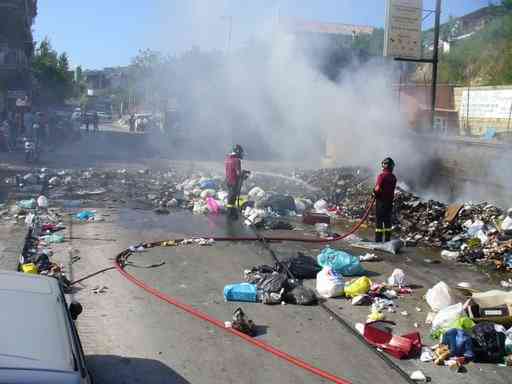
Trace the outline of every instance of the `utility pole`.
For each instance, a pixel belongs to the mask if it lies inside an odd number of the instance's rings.
[[[230,52],[231,48],[232,30],[233,21],[233,17],[231,15],[229,18],[229,27],[228,44],[228,53]]]
[[[440,20],[441,12],[441,0],[436,0],[435,20],[434,35],[434,42],[432,64],[432,79],[431,102],[431,124],[432,130],[434,126],[436,106],[437,86],[438,59],[439,54],[438,50],[439,46]]]
[[[229,15],[231,16],[224,16],[223,15],[222,20],[227,20],[229,24],[228,25],[227,47],[227,53],[230,53],[231,47],[232,34],[233,20],[233,16]]]
[[[433,50],[433,55],[432,59],[419,58],[419,59],[395,57],[395,60],[400,61],[422,63],[428,63],[432,64],[431,103],[431,129],[433,129],[435,117],[436,102],[437,90],[437,79],[439,51],[438,49],[439,45],[440,24],[441,8],[441,0],[436,0],[435,18]]]

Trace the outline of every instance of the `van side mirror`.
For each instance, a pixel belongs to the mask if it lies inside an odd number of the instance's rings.
[[[75,302],[75,301],[69,304],[69,311],[72,319],[75,320],[77,319],[79,315],[83,312],[83,308],[81,304],[79,302]]]

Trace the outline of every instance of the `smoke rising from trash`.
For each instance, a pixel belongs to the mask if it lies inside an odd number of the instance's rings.
[[[406,121],[400,112],[395,91],[392,86],[397,80],[396,64],[381,58],[363,62],[356,59],[341,69],[335,79],[330,79],[319,70],[334,48],[318,40],[312,49],[303,49],[299,36],[291,33],[271,19],[261,25],[263,33],[240,48],[234,47],[228,52],[207,52],[198,47],[178,57],[180,71],[169,85],[178,89],[177,102],[185,113],[186,126],[197,155],[220,159],[233,143],[238,143],[247,148],[248,159],[304,160],[318,163],[326,154],[326,148],[335,148],[337,161],[344,165],[376,166],[387,154],[396,157],[400,166],[400,158],[410,163],[412,154],[393,145],[393,139],[406,131]],[[197,26],[197,41],[205,43],[205,30],[219,26],[214,20],[215,10],[210,10],[205,3],[195,1],[192,26]],[[307,55],[313,51],[316,56]]]

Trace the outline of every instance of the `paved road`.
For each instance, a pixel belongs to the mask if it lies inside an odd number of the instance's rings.
[[[90,368],[98,383],[298,383],[323,382],[319,378],[275,358],[214,327],[154,298],[125,280],[114,270],[79,284],[74,295],[84,304],[85,310],[78,323]],[[258,337],[321,368],[357,383],[379,382],[383,384],[404,382],[403,378],[388,366],[318,307],[278,306],[270,307],[259,304],[245,304],[244,309],[263,330]],[[274,262],[258,244],[219,244],[206,248],[191,247],[158,249],[136,255],[133,260],[145,265],[165,259],[164,267],[152,269],[131,268],[132,272],[158,288],[222,320],[229,320],[235,304],[222,302],[222,289],[225,284],[240,280],[243,269],[254,265]],[[68,236],[82,238],[55,246],[56,258],[64,262],[72,280],[109,265],[117,252],[137,242],[201,233],[222,234],[238,234],[244,229],[226,226],[222,218],[197,217],[182,212],[162,217],[150,212],[126,209],[99,209],[106,222],[68,225]],[[421,297],[425,290],[441,279],[453,284],[460,280],[469,281],[477,288],[486,289],[492,286],[488,278],[468,267],[444,263],[436,265],[422,263],[426,256],[435,257],[420,250],[411,249],[402,256],[387,256],[385,261],[367,265],[375,281],[383,281],[395,267],[404,268],[410,282],[419,285],[413,297],[400,300],[400,305],[411,313],[410,318],[403,319],[399,313],[388,315],[390,319],[399,321],[397,332],[411,331],[413,321],[423,323],[427,308]],[[147,145],[134,135],[111,132],[103,132],[96,136],[88,136],[74,146],[61,149],[45,160],[45,165],[59,167],[126,167],[163,166],[171,164],[165,156],[155,155]],[[470,365],[466,375],[455,375],[449,370],[414,361],[399,363],[406,372],[421,368],[437,382],[506,383],[508,370],[493,365],[481,366]],[[346,300],[329,300],[328,305],[351,324],[364,321],[369,308],[353,308]],[[274,244],[279,257],[290,255],[300,249],[316,256],[318,249],[295,244]],[[67,264],[71,249],[79,250],[81,259],[72,265]],[[97,286],[107,286],[105,293],[96,294],[91,291]],[[422,326],[422,336],[427,343],[432,344]],[[415,306],[420,306],[423,312],[415,313]]]
[[[243,342],[244,341],[159,301],[127,282],[116,272],[110,272],[84,284],[76,295],[87,309],[78,324],[87,354],[95,356],[113,355],[141,359],[156,359],[189,382],[230,383],[306,383],[323,381]],[[366,383],[378,376],[381,383],[401,383],[401,377],[376,358],[368,349],[359,343],[317,307],[283,306],[270,307],[259,304],[242,306],[261,328],[260,338],[321,368],[358,383]],[[131,269],[140,277],[162,290],[222,320],[229,320],[236,304],[223,302],[222,289],[226,283],[240,280],[243,269],[257,264],[272,263],[270,256],[257,244],[219,244],[212,247],[186,247],[175,249],[158,249],[135,256],[133,260],[143,265],[164,259],[165,266],[154,269]],[[166,226],[157,222],[153,213],[136,211],[130,212],[111,212],[111,222],[72,226],[73,236],[82,238],[106,236],[116,238],[116,242],[74,240],[71,246],[81,249],[81,260],[72,266],[75,277],[109,264],[117,251],[133,243],[135,239],[153,240],[178,235],[172,225]],[[106,382],[117,369],[93,364],[91,369],[101,378],[100,382]],[[197,218],[191,218],[196,224],[197,231],[210,229],[220,234],[226,231],[203,217],[200,225]],[[97,285],[108,286],[106,293],[97,295],[90,291]],[[149,376],[151,382],[170,382]],[[138,382],[127,378],[126,382]],[[181,215],[180,221],[188,220]]]
[[[306,383],[323,381],[312,375],[275,358],[214,327],[154,298],[125,280],[113,270],[86,282],[75,295],[87,308],[78,323],[93,372],[103,383],[114,383],[119,372],[123,373],[124,383],[136,383],[142,378],[134,373],[130,361],[149,360],[148,365],[160,363],[153,375],[145,374],[146,382],[155,383],[171,382],[252,383]],[[281,306],[267,306],[260,304],[242,304],[243,308],[261,328],[259,338],[318,367],[357,383],[400,383],[406,381],[319,307]],[[219,243],[212,247],[158,248],[133,256],[133,261],[143,266],[164,260],[167,264],[155,269],[130,268],[130,272],[162,291],[220,320],[229,320],[233,309],[240,304],[223,302],[222,289],[225,284],[240,280],[243,270],[257,264],[273,264],[272,258],[260,245],[249,243]],[[114,255],[120,250],[141,240],[151,241],[185,235],[178,228],[186,228],[188,233],[227,234],[221,218],[213,219],[181,213],[162,217],[150,212],[123,209],[106,211],[107,222],[72,226],[73,236],[92,240],[74,240],[62,248],[80,248],[81,260],[73,265],[74,278],[111,264]],[[416,285],[414,295],[401,299],[399,312],[387,316],[398,323],[396,333],[414,332],[413,322],[421,323],[420,331],[426,344],[434,344],[428,337],[428,328],[423,325],[428,308],[422,297],[428,287],[440,280],[456,283],[460,280],[471,281],[476,288],[486,289],[492,286],[486,277],[468,267],[445,263],[432,265],[423,262],[424,257],[435,257],[420,251],[409,250],[402,256],[383,256],[386,261],[365,264],[373,279],[382,282],[396,266],[404,269],[410,282]],[[468,374],[456,375],[446,369],[412,360],[398,363],[406,373],[421,369],[439,383],[507,383],[509,370],[492,365],[468,365]],[[355,308],[343,299],[332,299],[326,303],[350,324],[363,321],[369,312],[367,307]],[[289,256],[300,250],[315,256],[319,249],[291,243],[273,245],[279,257]],[[109,287],[104,294],[95,294],[90,291],[98,285]],[[398,313],[406,309],[410,314],[406,319]],[[114,239],[118,241],[100,241],[93,238]],[[165,381],[168,373],[175,381]],[[240,231],[232,227],[230,234]],[[416,312],[415,307],[420,307],[423,312]],[[457,280],[453,280],[453,273],[457,273]]]

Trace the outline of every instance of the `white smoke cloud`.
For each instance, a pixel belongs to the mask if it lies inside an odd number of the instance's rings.
[[[302,47],[300,38],[277,26],[274,9],[269,9],[268,18],[261,22],[260,36],[242,49],[234,48],[228,53],[184,55],[176,83],[170,83],[168,87],[178,87],[188,94],[186,105],[182,105],[188,116],[186,126],[193,144],[188,156],[207,157],[220,160],[229,147],[236,142],[247,148],[249,159],[276,159],[308,161],[317,167],[326,153],[326,143],[335,148],[337,164],[367,166],[378,172],[380,160],[391,155],[397,162],[397,173],[406,176],[417,176],[417,165],[424,161],[415,144],[405,145],[397,141],[407,130],[407,118],[400,111],[396,89],[392,86],[398,82],[397,65],[393,61],[380,57],[365,63],[354,61],[347,67],[341,68],[338,79],[334,82],[320,72],[316,64],[329,56],[329,47],[319,42],[314,50],[316,57],[310,57]],[[195,35],[194,41],[203,42],[208,47],[208,38],[219,37],[214,33],[207,33],[219,24],[220,15],[228,13],[226,4],[219,7],[214,2],[194,0],[188,3],[191,29],[186,32]]]

